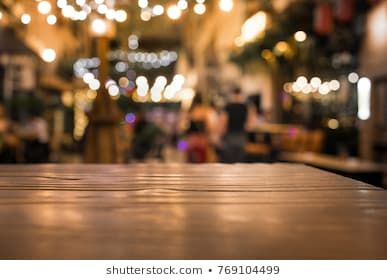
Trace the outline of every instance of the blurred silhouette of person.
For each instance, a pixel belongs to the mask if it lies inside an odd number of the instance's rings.
[[[191,163],[203,163],[213,161],[215,156],[214,149],[214,144],[216,132],[217,115],[215,110],[210,106],[204,104],[201,93],[199,91],[193,99],[191,107],[188,113],[188,126],[186,133],[188,145],[187,152],[187,161]]]
[[[144,160],[150,156],[160,159],[162,158],[162,150],[164,146],[165,140],[165,135],[163,130],[156,125],[152,123],[147,120],[144,111],[139,111],[141,112],[137,113],[136,120],[133,132],[133,136],[131,148],[132,152],[132,157],[137,160]]]
[[[41,116],[41,111],[36,108],[30,111],[30,116],[25,125],[20,128],[19,134],[24,141],[24,160],[28,163],[41,163],[48,162],[50,153],[49,140],[49,130],[47,121]]]
[[[247,139],[246,134],[246,126],[251,114],[255,114],[249,107],[245,102],[245,99],[240,88],[236,86],[232,91],[229,103],[225,107],[221,115],[221,123],[222,123],[224,138],[223,136],[222,162],[226,163],[230,163],[243,162],[245,159],[245,147]]]
[[[0,163],[18,163],[18,156],[20,148],[20,142],[18,138],[14,132],[13,133],[12,123],[8,116],[7,111],[4,105],[0,103]]]

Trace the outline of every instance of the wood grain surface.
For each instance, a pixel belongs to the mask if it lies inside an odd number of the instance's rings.
[[[137,164],[133,165],[28,165],[0,166],[0,259],[387,259],[387,192],[369,185],[310,167],[294,164],[239,164],[233,165],[211,164],[206,165],[170,164]]]

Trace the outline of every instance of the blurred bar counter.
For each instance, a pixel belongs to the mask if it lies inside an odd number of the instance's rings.
[[[286,162],[302,163],[339,174],[351,178],[365,182],[376,186],[383,187],[383,179],[384,173],[387,173],[387,166],[385,165],[363,160],[357,158],[333,156],[323,154],[307,152],[295,153],[285,153],[280,153],[280,159]]]
[[[0,167],[0,259],[387,259],[387,192],[382,189],[348,178],[299,164],[202,164],[198,165],[178,164],[87,165],[70,164],[66,165],[5,165]]]

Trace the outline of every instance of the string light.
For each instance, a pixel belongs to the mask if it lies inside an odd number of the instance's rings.
[[[76,0],[76,3],[77,5],[82,7],[83,6],[86,4],[86,0]]]
[[[93,80],[95,79],[95,77],[92,73],[88,72],[89,73],[85,73],[83,76],[83,81],[88,84]]]
[[[49,15],[46,20],[49,25],[55,25],[57,21],[57,17],[54,15]]]
[[[206,11],[206,7],[205,5],[201,3],[196,3],[198,4],[195,4],[194,8],[194,12],[199,15],[203,15]]]
[[[152,14],[156,16],[159,16],[163,14],[164,12],[164,7],[161,5],[155,5],[152,9]]]
[[[233,8],[233,4],[234,6],[233,0],[220,0],[219,2],[219,6],[221,10],[225,12],[230,12]]]
[[[348,76],[348,80],[349,82],[355,84],[353,83],[357,83],[359,79],[359,75],[357,73],[353,72],[351,72]]]
[[[138,0],[138,6],[141,8],[147,8],[149,4],[148,1],[149,0]]]
[[[173,5],[169,7],[167,11],[168,17],[173,20],[177,20],[178,19],[181,17],[181,10],[175,5]]]
[[[340,82],[337,80],[332,80],[329,82],[329,86],[330,90],[335,91],[337,91],[340,87]]]
[[[43,50],[41,54],[42,59],[46,62],[49,63],[54,62],[56,58],[56,54],[55,50],[54,50],[50,48],[47,48]]]
[[[122,10],[119,10],[115,12],[115,19],[116,21],[121,23],[126,21],[127,19],[127,15],[126,11]]]
[[[305,32],[303,31],[297,31],[294,35],[294,39],[298,42],[302,42],[306,40],[307,36]]]
[[[339,90],[341,85],[339,81],[335,79],[328,81],[322,82],[321,78],[317,77],[311,77],[309,84],[306,76],[298,76],[295,82],[291,83],[292,82],[285,83],[283,87],[285,92],[291,93],[291,92],[308,94],[313,92],[317,92],[322,95],[326,95],[331,92]]]
[[[103,14],[103,15],[107,13],[108,9],[108,7],[104,4],[102,4],[98,6],[97,11],[98,13]]]
[[[57,7],[61,9],[63,9],[67,4],[67,0],[57,0]]]
[[[119,94],[119,88],[118,86],[114,84],[115,85],[111,85],[108,89],[108,94],[113,97],[118,96]]]
[[[149,21],[151,19],[152,15],[151,10],[147,9],[143,9],[141,12],[140,16],[141,20],[145,21]]]
[[[46,1],[42,1],[38,3],[38,9],[39,13],[46,15],[46,14],[50,13],[52,7],[51,6],[50,2]]]
[[[98,90],[100,88],[100,84],[99,80],[95,79],[94,79],[90,81],[89,84],[89,88],[92,90]]]
[[[98,19],[94,19],[91,24],[91,28],[94,33],[98,35],[101,35],[106,34],[107,30],[107,25],[105,21],[101,19],[97,18]]]
[[[28,14],[23,14],[21,17],[21,22],[26,25],[28,25],[31,21],[31,16]]]
[[[186,10],[188,7],[188,2],[185,0],[179,0],[177,3],[177,7],[181,10]]]
[[[326,95],[330,92],[329,83],[327,82],[325,82],[321,84],[318,90],[318,92],[322,95]]]
[[[114,9],[108,9],[108,10],[105,15],[108,20],[114,20],[115,18],[116,13]]]

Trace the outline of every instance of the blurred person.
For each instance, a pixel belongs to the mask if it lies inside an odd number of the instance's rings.
[[[47,121],[41,116],[41,112],[37,109],[34,109],[30,114],[30,116],[26,123],[19,128],[19,134],[23,140],[24,144],[24,159],[26,163],[41,163],[48,162],[50,153],[49,140],[49,130]]]
[[[12,127],[12,123],[8,116],[7,111],[4,105],[0,103],[0,163],[14,163],[18,162],[20,147],[20,142],[18,138],[14,132]]]
[[[162,129],[156,125],[150,122],[146,119],[145,112],[141,111],[137,115],[135,125],[133,131],[133,136],[131,146],[131,153],[133,158],[140,161],[144,160],[148,157],[152,156],[161,160],[162,156],[162,150],[164,146],[165,140],[165,135]]]
[[[243,162],[245,159],[245,146],[247,141],[246,130],[247,125],[256,113],[253,107],[246,104],[244,95],[239,87],[235,87],[232,91],[230,99],[221,115],[221,126],[223,129],[223,133],[222,162],[227,163]]]
[[[202,163],[215,161],[215,154],[214,149],[217,139],[217,116],[216,112],[212,107],[205,104],[202,99],[202,95],[199,91],[195,96],[187,116],[188,122],[186,133],[188,145],[187,152],[187,161],[191,163]]]

